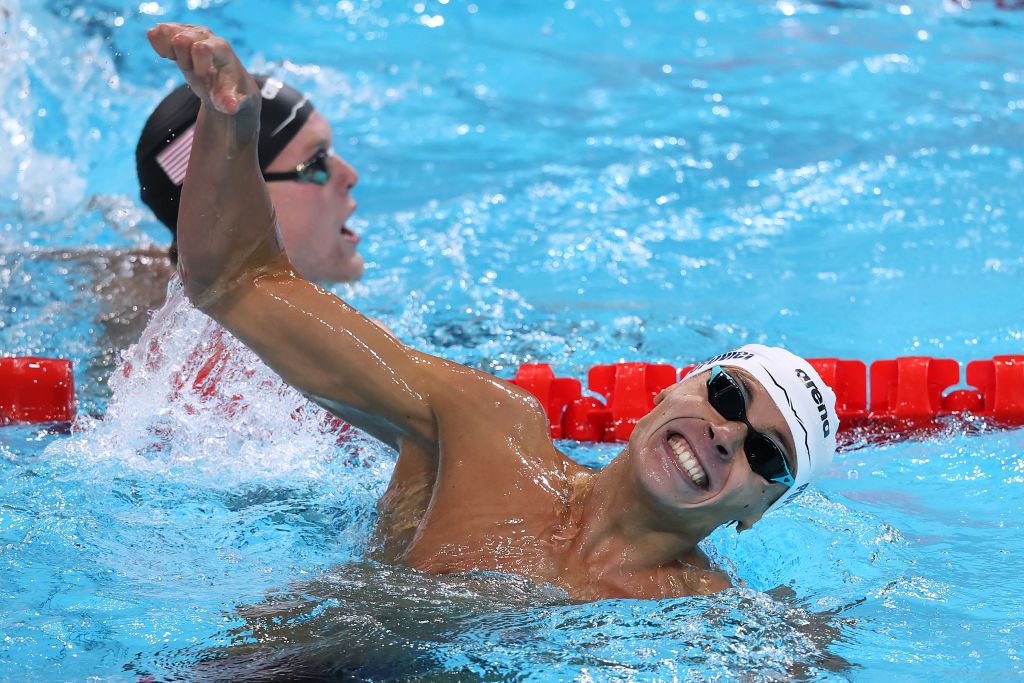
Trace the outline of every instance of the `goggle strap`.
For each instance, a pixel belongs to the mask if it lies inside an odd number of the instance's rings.
[[[794,478],[791,474],[787,474],[779,477],[772,478],[771,481],[783,484],[788,487],[792,487],[796,483]]]

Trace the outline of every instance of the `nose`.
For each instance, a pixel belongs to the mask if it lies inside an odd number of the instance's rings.
[[[712,443],[716,451],[723,459],[731,460],[742,448],[747,435],[747,428],[744,423],[722,419],[721,421],[709,422],[706,431],[706,436]]]
[[[337,181],[347,190],[351,190],[358,182],[359,176],[355,168],[339,156],[335,155],[332,158],[336,167],[335,172],[339,180]]]

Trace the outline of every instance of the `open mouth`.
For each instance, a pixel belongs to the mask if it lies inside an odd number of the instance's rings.
[[[354,244],[358,244],[360,241],[360,236],[352,230],[345,225],[340,227],[340,234],[345,238]]]
[[[680,468],[696,487],[706,490],[710,489],[710,480],[706,471],[703,467],[686,439],[678,433],[670,432],[667,436],[666,441]]]

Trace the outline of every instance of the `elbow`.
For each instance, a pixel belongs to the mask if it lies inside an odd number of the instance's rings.
[[[196,308],[223,324],[222,316],[230,307],[230,302],[259,285],[260,281],[266,278],[277,279],[302,279],[300,275],[293,270],[285,258],[268,264],[247,264],[233,263],[222,269],[193,271],[189,269],[187,261],[179,262],[179,271],[185,295]]]
[[[203,277],[201,273],[197,273],[189,268],[185,260],[179,260],[178,269],[186,297],[197,308],[207,314],[212,303],[210,294],[214,282],[209,278]]]
[[[217,292],[225,289],[224,284],[231,279],[230,270],[221,263],[205,254],[199,253],[192,253],[185,250],[179,252],[178,271],[186,297],[196,308],[212,316],[211,309],[218,297]]]
[[[268,228],[249,244],[221,243],[213,241],[196,245],[182,244],[179,253],[179,270],[186,295],[197,308],[212,315],[210,310],[223,295],[240,283],[251,283],[259,277],[271,272],[294,272],[284,250],[284,244],[276,224],[276,220],[272,220]],[[215,226],[211,234],[231,234],[235,232],[231,224],[223,226]]]

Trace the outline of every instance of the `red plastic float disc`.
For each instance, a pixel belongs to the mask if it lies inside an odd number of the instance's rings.
[[[71,362],[66,360],[29,357],[0,358],[0,425],[28,423],[70,422],[74,419],[75,411],[74,383]]]

